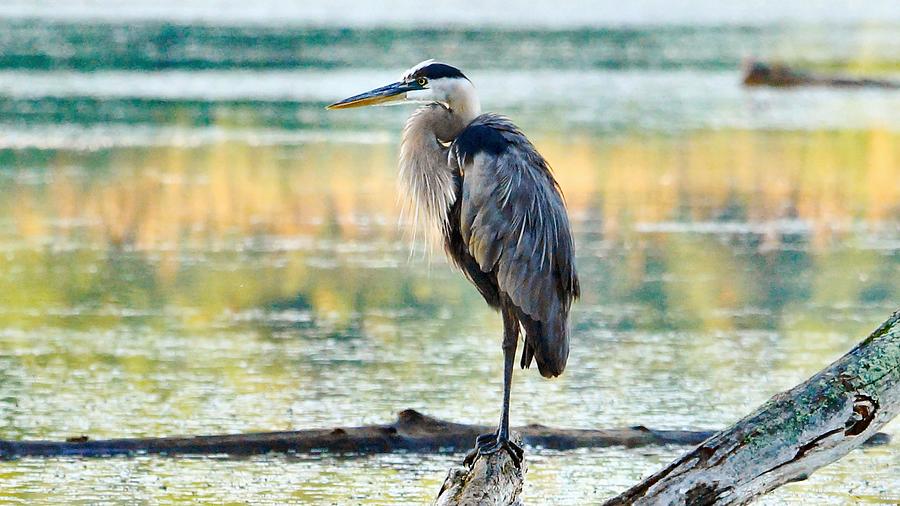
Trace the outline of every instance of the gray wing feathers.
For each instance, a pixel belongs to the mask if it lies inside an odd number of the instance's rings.
[[[461,214],[461,233],[470,253],[484,272],[496,271],[499,288],[526,314],[534,320],[550,323],[566,317],[573,297],[578,297],[578,283],[573,263],[573,243],[562,196],[546,162],[522,133],[507,120],[499,116],[485,115],[475,121],[495,128],[509,142],[501,152],[482,151],[472,156],[462,156],[458,149],[452,150],[451,159],[455,158],[464,176],[463,180]]]

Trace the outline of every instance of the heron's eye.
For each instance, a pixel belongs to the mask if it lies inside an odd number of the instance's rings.
[[[423,87],[427,84],[428,80],[424,77],[419,77],[416,81],[418,85]]]

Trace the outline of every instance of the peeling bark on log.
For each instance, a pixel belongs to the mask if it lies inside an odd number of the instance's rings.
[[[493,426],[461,424],[440,420],[408,408],[400,413],[396,422],[386,425],[227,435],[206,435],[202,436],[92,440],[84,436],[72,438],[66,441],[0,441],[0,458],[27,456],[45,457],[66,456],[97,457],[138,454],[194,455],[226,454],[237,456],[274,452],[295,453],[311,453],[372,454],[396,451],[437,452],[469,451],[477,435],[495,431]],[[513,429],[523,435],[524,443],[528,446],[562,450],[586,447],[673,445],[694,445],[708,438],[714,431],[653,430],[642,426],[616,429],[559,429],[536,425],[529,425]]]
[[[517,468],[506,451],[500,452],[477,459],[471,468],[463,466],[451,468],[434,503],[434,506],[523,506],[520,497],[524,483],[524,476],[528,469],[523,458],[521,468]],[[514,432],[511,439],[518,444],[522,444],[521,434]]]
[[[605,502],[606,506],[623,505],[741,505],[786,483],[806,479],[813,471],[842,457],[859,445],[897,415],[900,410],[900,309],[865,340],[844,356],[800,385],[778,395],[731,427],[715,435],[662,470],[654,474],[620,495]]]
[[[794,87],[801,86],[823,86],[841,88],[871,88],[900,89],[900,82],[877,79],[819,75],[801,71],[779,63],[767,63],[751,61],[745,65],[744,76],[742,82],[746,86]]]

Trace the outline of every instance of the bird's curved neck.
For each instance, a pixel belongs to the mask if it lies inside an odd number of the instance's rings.
[[[463,126],[455,133],[454,138],[472,121],[481,114],[481,104],[475,89],[471,82],[466,79],[457,79],[453,85],[453,89],[448,91],[446,104],[451,114],[457,118],[457,122]],[[453,140],[451,139],[441,139],[444,140]]]
[[[481,114],[481,106],[473,85],[466,79],[440,79],[433,82],[434,94],[438,101],[427,104],[414,112],[407,122],[403,132],[400,155],[400,176],[401,186],[414,210],[413,216],[416,222],[420,216],[442,231],[447,231],[449,207],[456,201],[456,172],[449,165],[447,144],[455,140],[468,125]]]
[[[462,116],[456,114],[443,104],[431,103],[416,110],[407,122],[403,132],[400,153],[400,178],[401,188],[406,196],[413,221],[426,224],[426,230],[436,228],[443,231],[448,223],[448,212],[456,197],[455,173],[450,167],[448,161],[448,149],[445,144],[452,141],[467,125]]]

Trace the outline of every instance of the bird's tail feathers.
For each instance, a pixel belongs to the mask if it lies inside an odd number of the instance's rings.
[[[525,330],[525,344],[522,354],[520,364],[522,368],[529,368],[533,360],[537,363],[541,376],[549,378],[559,376],[565,369],[569,351],[567,320],[567,315],[563,313],[558,315],[551,322],[541,322],[532,319],[528,316],[520,313],[520,320]]]

